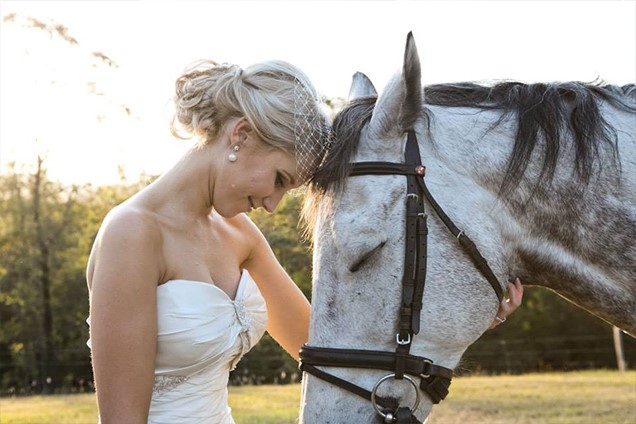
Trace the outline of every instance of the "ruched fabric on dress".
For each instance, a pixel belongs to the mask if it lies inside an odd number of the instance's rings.
[[[227,385],[230,371],[234,368],[242,356],[250,350],[262,336],[267,326],[267,312],[264,299],[248,272],[243,270],[234,301],[222,290],[213,284],[188,280],[171,280],[157,287],[158,334],[155,367],[155,381],[149,415],[148,423],[218,424],[234,423],[228,403]]]

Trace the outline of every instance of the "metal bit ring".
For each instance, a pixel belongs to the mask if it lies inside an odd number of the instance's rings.
[[[371,402],[373,406],[377,413],[385,419],[385,422],[392,422],[393,418],[391,413],[385,413],[377,403],[376,400],[376,393],[380,385],[385,381],[391,378],[395,379],[396,375],[394,372],[383,377],[376,382],[372,389],[371,394]],[[414,404],[411,408],[411,411],[415,411],[419,405],[420,401],[420,393],[418,389],[417,383],[410,377],[408,375],[404,375],[403,378],[404,379],[411,383],[414,389],[416,396]],[[392,420],[390,421],[386,421],[387,419]]]

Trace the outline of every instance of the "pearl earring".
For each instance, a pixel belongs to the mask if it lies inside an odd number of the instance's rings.
[[[236,161],[238,157],[237,158],[236,152],[238,152],[240,148],[240,146],[239,145],[235,145],[234,147],[233,145],[232,152],[228,155],[228,159],[230,162],[234,162]]]

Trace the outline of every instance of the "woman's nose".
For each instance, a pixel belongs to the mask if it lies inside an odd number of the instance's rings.
[[[283,190],[276,190],[269,196],[263,199],[263,206],[268,213],[273,213],[277,207],[286,191]]]

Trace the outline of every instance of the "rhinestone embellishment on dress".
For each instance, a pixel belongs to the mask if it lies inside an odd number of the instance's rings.
[[[177,376],[161,375],[159,376],[155,376],[155,380],[153,388],[153,392],[159,394],[164,393],[170,391],[180,384],[187,380],[190,377],[186,376]]]
[[[241,331],[244,332],[248,331],[252,325],[252,318],[245,304],[240,300],[235,300],[234,305],[236,313],[237,318],[241,326]]]

